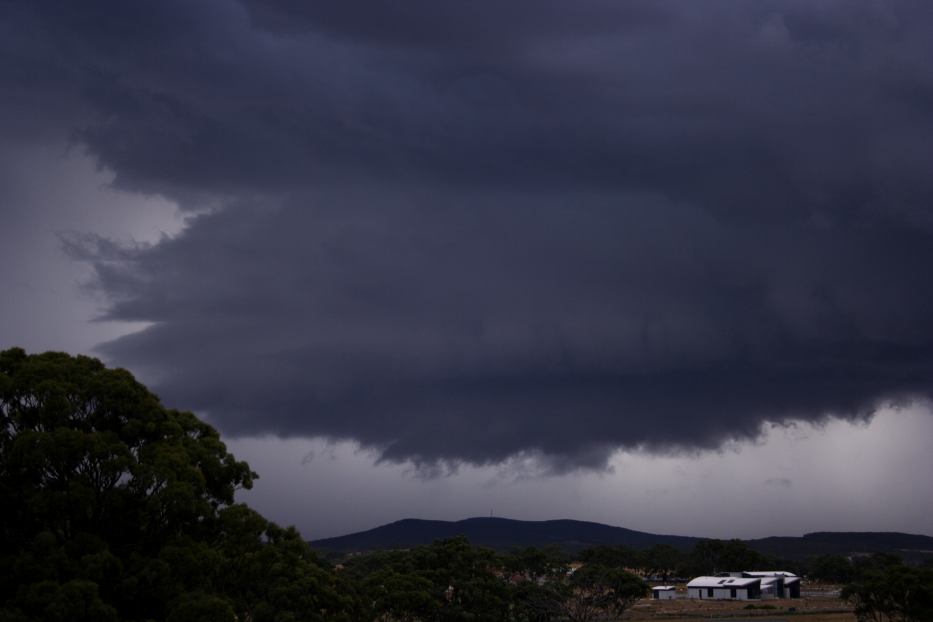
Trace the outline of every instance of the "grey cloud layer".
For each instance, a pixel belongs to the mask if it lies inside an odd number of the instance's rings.
[[[130,191],[165,193],[189,209],[219,208],[194,218],[182,236],[137,250],[87,242],[112,318],[156,322],[150,329],[104,346],[107,355],[152,379],[168,401],[207,412],[225,432],[348,437],[381,449],[386,459],[497,461],[519,452],[544,455],[558,468],[601,465],[615,446],[713,447],[726,438],[753,437],[762,421],[867,415],[879,401],[929,395],[933,376],[933,292],[926,275],[933,262],[932,178],[933,146],[933,9],[924,2],[835,2],[687,3],[493,3],[314,3],[215,1],[204,4],[162,2],[147,16],[124,3],[66,4],[46,10],[12,4],[2,9],[18,34],[4,42],[0,75],[19,96],[6,113],[63,124]]]

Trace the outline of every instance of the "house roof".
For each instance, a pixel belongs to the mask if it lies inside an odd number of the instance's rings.
[[[800,577],[760,577],[762,590],[770,588],[783,579],[784,586],[789,586],[800,582]]]
[[[744,571],[744,574],[753,577],[798,577],[795,574],[787,571]]]
[[[705,576],[693,578],[687,585],[688,588],[731,588],[748,587],[756,584],[760,584],[761,578],[755,578],[719,577]]]
[[[651,589],[654,591],[666,591],[675,590],[677,586],[653,586]]]

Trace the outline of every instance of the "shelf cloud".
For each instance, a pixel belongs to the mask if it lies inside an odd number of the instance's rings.
[[[12,131],[33,137],[57,127],[113,174],[118,189],[174,200],[189,215],[184,231],[151,244],[134,245],[90,235],[68,238],[67,250],[95,268],[94,286],[108,301],[106,319],[151,322],[149,328],[100,346],[106,357],[145,376],[167,403],[205,413],[228,435],[324,436],[357,441],[390,462],[496,464],[518,455],[536,455],[557,471],[603,467],[619,447],[664,452],[718,447],[726,440],[756,438],[764,422],[869,417],[877,407],[930,396],[933,385],[933,212],[933,38],[933,7],[923,2],[628,2],[396,3],[209,0],[134,6],[116,2],[4,3],[0,47],[1,107]]]

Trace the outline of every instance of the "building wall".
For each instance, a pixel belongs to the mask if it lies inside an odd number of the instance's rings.
[[[738,587],[736,588],[714,588],[714,598],[728,600],[734,599],[735,600],[749,600],[750,597],[748,588]]]
[[[688,598],[710,600],[714,599],[723,600],[748,600],[760,598],[760,592],[756,589],[751,589],[744,587],[738,587],[734,588],[688,588]],[[712,589],[712,596],[709,595],[709,589]],[[732,591],[735,590],[734,597]]]

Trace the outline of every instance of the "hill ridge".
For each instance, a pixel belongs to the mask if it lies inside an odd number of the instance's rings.
[[[621,545],[636,549],[648,548],[657,544],[666,544],[682,550],[689,550],[698,542],[708,538],[650,533],[602,523],[565,518],[531,521],[501,517],[482,517],[476,516],[454,521],[413,518],[404,518],[368,530],[312,541],[310,545],[319,550],[337,553],[348,553],[420,546],[442,539],[465,535],[473,544],[499,550],[515,548],[556,546],[571,552],[598,545]],[[770,556],[789,559],[799,559],[820,554],[846,554],[872,552],[922,553],[933,551],[933,536],[885,531],[836,532],[818,531],[798,536],[775,536],[742,540],[755,550]]]
[[[652,534],[596,522],[571,519],[554,519],[531,521],[501,517],[469,517],[457,521],[411,518],[405,518],[364,531],[313,541],[312,546],[323,550],[346,552],[392,548],[408,548],[429,543],[435,540],[463,535],[475,544],[501,550],[515,547],[555,545],[570,550],[576,550],[600,544],[626,545],[635,548],[646,548],[656,543],[664,543],[682,549],[689,549],[701,538],[660,534]]]

